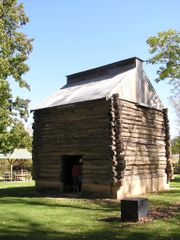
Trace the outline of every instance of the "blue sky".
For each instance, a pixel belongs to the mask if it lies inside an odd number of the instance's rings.
[[[25,90],[21,90],[16,89],[16,92],[31,99],[30,109],[42,100],[50,95],[64,84],[66,80],[65,76],[77,72],[135,56],[145,60],[149,58],[148,48],[146,41],[148,37],[156,34],[157,32],[166,30],[170,28],[179,29],[180,17],[180,0],[153,0],[149,1],[141,0],[69,0],[33,0],[22,0],[25,6],[25,10],[30,19],[30,23],[22,30],[30,37],[34,38],[33,46],[34,48],[32,53],[29,57],[28,63],[30,67],[30,71],[23,77],[31,84],[31,92],[29,93]],[[144,67],[153,85],[161,99],[165,107],[169,107],[169,114],[171,126],[171,132],[172,138],[176,133],[176,127],[175,116],[167,98],[169,94],[169,85],[163,83],[157,84],[154,82],[157,66],[148,65],[144,64]],[[33,120],[31,115],[30,121]]]

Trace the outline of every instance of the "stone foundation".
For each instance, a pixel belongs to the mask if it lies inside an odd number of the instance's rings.
[[[165,174],[164,176],[160,177],[154,177],[146,179],[140,179],[128,180],[124,180],[123,186],[119,187],[119,188],[117,191],[117,199],[121,199],[125,197],[129,197],[137,195],[144,194],[151,192],[156,192],[166,190],[170,189],[169,188],[169,183],[167,183],[167,175]]]
[[[85,196],[89,197],[108,198],[114,198],[121,199],[125,197],[129,197],[137,195],[145,194],[151,192],[156,192],[166,190],[170,189],[169,188],[169,183],[167,183],[167,175],[165,174],[164,176],[160,177],[155,177],[143,179],[134,179],[130,180],[124,179],[123,186],[118,187],[116,186],[97,184],[83,184],[82,187],[82,194]],[[36,186],[37,190],[54,190],[59,192],[63,192],[63,183],[56,181],[57,182],[51,181],[36,181]]]
[[[37,190],[53,190],[62,192],[63,186],[64,185],[60,182],[56,181],[47,181],[37,180],[36,182],[36,186]]]
[[[92,197],[105,198],[112,198],[112,189],[110,185],[90,184],[83,184],[82,187],[82,193],[86,196]]]

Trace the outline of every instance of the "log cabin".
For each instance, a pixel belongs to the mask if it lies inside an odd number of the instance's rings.
[[[55,190],[61,193],[70,192],[73,190],[72,183],[72,167],[79,159],[83,159],[83,171],[82,194],[89,196],[107,197],[121,199],[121,198],[149,192],[165,190],[169,188],[169,180],[171,176],[170,151],[170,144],[169,125],[167,111],[163,106],[155,90],[143,69],[143,61],[137,57],[133,57],[110,64],[77,73],[67,76],[67,84],[53,94],[33,109],[34,115],[33,134],[33,176],[38,190]]]

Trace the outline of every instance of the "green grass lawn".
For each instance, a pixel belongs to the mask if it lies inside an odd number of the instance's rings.
[[[180,176],[177,176],[171,184],[173,189],[167,192],[155,193],[142,196],[148,197],[150,208],[150,218],[136,223],[122,223],[120,220],[120,206],[119,201],[111,200],[100,200],[96,199],[88,200],[88,199],[44,197],[36,194],[33,182],[19,183],[6,183],[0,182],[0,239],[15,240],[34,240],[39,239],[44,240],[67,239],[81,239],[94,240],[98,239],[107,240],[121,239],[136,240],[161,240],[163,239],[176,240],[180,239],[179,217],[180,197]]]

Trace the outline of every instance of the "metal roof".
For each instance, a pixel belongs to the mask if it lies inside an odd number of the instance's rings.
[[[5,153],[7,154],[0,153],[0,159],[1,159],[5,160],[3,159],[9,159],[10,157],[10,153]]]
[[[106,74],[105,79],[104,76],[97,77],[86,81],[79,82],[75,84],[68,84],[66,85],[62,88],[43,101],[37,106],[32,110],[34,110],[51,107],[69,104],[79,102],[98,99],[107,98],[107,99],[117,92],[117,88],[119,88],[121,84],[122,86],[123,81],[126,81],[132,74],[133,69],[132,69],[125,72],[117,74],[113,73]]]
[[[135,57],[121,61],[90,70],[89,70],[74,74],[68,76],[67,83],[65,86],[58,90],[49,97],[32,109],[37,110],[41,109],[48,108],[70,104],[80,102],[92,100],[103,99],[103,98],[107,99],[111,98],[113,94],[118,94],[121,99],[127,100],[141,104],[145,104],[150,107],[153,107],[159,109],[163,108],[162,104],[159,98],[146,75],[143,70],[142,64],[142,60]]]
[[[126,69],[128,65],[131,69],[133,65],[135,66],[137,60],[141,62],[143,62],[143,60],[139,58],[135,57],[131,57],[133,58],[130,58],[119,61],[109,64],[98,67],[83,71],[77,73],[73,73],[73,74],[67,76],[67,83],[72,83],[78,80],[78,79],[82,79],[83,80],[87,77],[89,77],[95,74],[99,74],[98,75],[105,73],[107,70],[111,69],[120,68],[122,69],[125,65]]]
[[[19,160],[22,159],[29,160],[27,159],[32,159],[32,154],[26,149],[15,149],[12,153],[2,154],[1,152],[0,157],[0,159],[15,159]]]

